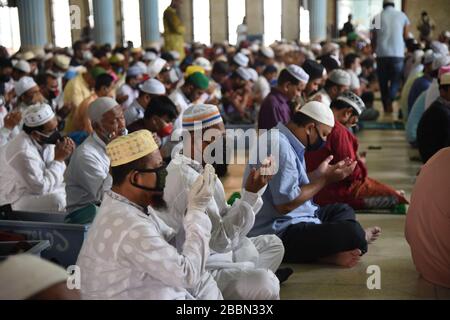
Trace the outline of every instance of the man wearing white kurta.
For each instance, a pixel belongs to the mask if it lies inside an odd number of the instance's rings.
[[[253,226],[256,215],[263,205],[260,195],[256,192],[243,191],[242,199],[236,201],[231,207],[226,204],[224,187],[218,178],[214,188],[214,198],[208,207],[207,213],[212,223],[212,236],[210,244],[212,254],[208,260],[207,268],[213,275],[226,300],[244,299],[249,300],[272,300],[279,299],[279,282],[274,273],[280,265],[284,255],[284,248],[280,239],[275,236],[266,236],[250,239],[246,237]],[[161,216],[177,233],[177,247],[182,248],[184,241],[184,236],[181,222],[185,212],[188,192],[194,182],[203,172],[202,164],[182,154],[177,154],[168,167],[168,175],[164,192],[164,199],[169,205],[170,215]],[[192,129],[200,130],[208,128],[213,129],[223,126],[218,107],[210,105],[196,105],[187,109],[183,118],[183,126],[193,134]],[[203,153],[201,140],[196,149]],[[257,189],[263,189],[264,185],[260,185]],[[186,145],[184,150],[191,147]]]
[[[94,130],[94,133],[86,139],[80,147],[75,150],[65,174],[66,181],[67,201],[67,210],[70,214],[65,221],[69,223],[86,224],[91,223],[97,211],[97,207],[101,202],[103,198],[103,193],[111,188],[112,184],[112,180],[109,174],[110,162],[106,152],[106,144],[118,137],[126,134],[124,114],[122,106],[117,103],[113,98],[106,97],[96,99],[89,107],[88,114]]]
[[[64,172],[66,168],[64,161],[68,158],[75,148],[73,141],[68,138],[61,139],[57,127],[58,123],[51,107],[45,104],[40,104],[29,107],[24,114],[24,130],[5,147],[1,155],[0,174],[1,180],[0,205],[10,204],[15,211],[52,212],[59,212],[65,210]]]
[[[81,270],[81,290],[84,299],[162,300],[210,299],[221,300],[222,296],[213,278],[205,269],[206,261],[209,255],[209,246],[211,223],[205,213],[208,204],[212,198],[212,191],[215,180],[214,169],[210,168],[192,185],[183,221],[186,237],[185,245],[180,252],[170,244],[175,234],[158,216],[153,208],[156,198],[161,196],[161,188],[164,184],[165,168],[158,147],[149,131],[143,130],[116,139],[106,147],[111,161],[111,171],[113,178],[113,188],[105,194],[104,199],[81,250],[77,263]]]

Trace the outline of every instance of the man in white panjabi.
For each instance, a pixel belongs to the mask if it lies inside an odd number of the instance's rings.
[[[117,138],[107,146],[107,153],[111,161],[111,174],[113,178],[113,186],[111,191],[106,192],[100,209],[96,216],[81,250],[77,263],[81,270],[81,289],[83,298],[90,300],[104,299],[113,300],[181,300],[202,299],[221,300],[222,296],[215,281],[205,268],[210,251],[209,246],[211,223],[206,214],[206,208],[212,197],[212,192],[216,177],[214,169],[210,168],[196,180],[189,193],[187,206],[184,210],[183,225],[186,235],[185,245],[180,252],[170,244],[176,233],[157,216],[157,210],[164,207],[162,193],[167,173],[160,153],[151,133],[145,129],[126,136]]]
[[[270,178],[262,176],[259,171],[249,178],[246,189],[242,194],[242,199],[238,200],[231,206],[226,203],[224,187],[218,178],[214,187],[214,198],[208,207],[207,212],[212,224],[212,235],[210,245],[212,253],[208,260],[207,268],[213,275],[226,300],[274,300],[279,299],[279,281],[274,273],[280,265],[284,255],[284,248],[280,239],[275,236],[265,236],[251,239],[247,238],[247,234],[252,228],[255,220],[255,216],[261,208],[263,203],[260,195]],[[170,215],[161,216],[177,233],[177,247],[182,248],[184,244],[184,233],[181,222],[184,215],[189,191],[194,182],[202,173],[204,169],[201,158],[196,162],[195,152],[202,155],[209,142],[193,138],[196,130],[202,134],[203,130],[209,129],[217,131],[218,135],[213,143],[218,143],[223,138],[224,130],[224,125],[217,106],[211,105],[196,105],[188,108],[183,116],[183,127],[188,130],[191,139],[185,139],[186,143],[183,148],[183,154],[176,154],[172,156],[172,160],[168,167],[168,174],[164,196],[165,201],[170,205],[169,209]]]
[[[11,205],[13,210],[18,211],[47,212],[65,212],[66,202],[64,174],[66,168],[65,161],[72,153],[75,147],[74,142],[68,138],[62,138],[57,130],[58,122],[53,111],[48,104],[38,104],[27,108],[24,114],[24,126],[22,132],[5,146],[1,154],[0,167],[0,181],[1,185],[0,198],[0,205]]]

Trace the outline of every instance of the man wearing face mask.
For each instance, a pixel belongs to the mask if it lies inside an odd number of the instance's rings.
[[[291,65],[282,71],[279,77],[277,87],[273,88],[271,92],[263,102],[260,111],[258,125],[260,130],[262,129],[269,130],[277,126],[278,123],[286,124],[291,120],[292,110],[291,112],[290,102],[296,98],[300,97],[309,80],[309,75],[300,67],[296,65]]]
[[[1,161],[1,169],[2,185],[0,199],[2,205],[10,204],[13,210],[18,211],[43,212],[63,212],[66,206],[64,184],[64,172],[66,168],[65,162],[72,153],[75,147],[73,141],[68,138],[62,138],[57,129],[58,124],[54,113],[50,106],[43,104],[36,104],[28,108],[24,113],[24,122],[23,131],[6,146]]]
[[[139,86],[143,80],[143,70],[139,66],[135,65],[128,69],[126,78],[125,82],[117,91],[117,99],[119,103],[121,103],[125,110],[128,109],[139,96]]]
[[[315,95],[309,100],[314,101],[319,101],[328,106],[328,108],[333,100],[334,100],[344,92],[350,90],[351,81],[351,77],[348,72],[340,69],[336,69],[330,73],[323,89],[322,89]]]
[[[46,101],[45,102],[51,106],[53,110],[57,110],[57,105],[58,99],[60,95],[60,92],[58,88],[58,81],[56,75],[49,73],[40,74],[36,77],[36,81],[39,87],[42,94]]]
[[[169,97],[174,103],[177,107],[179,114],[179,118],[175,121],[174,128],[175,130],[182,129],[182,119],[184,111],[191,105],[201,98],[201,96],[205,93],[209,86],[209,79],[205,75],[200,72],[195,72],[187,78],[184,85],[173,92]]]
[[[348,91],[332,102],[331,107],[335,117],[336,124],[329,136],[324,147],[318,151],[306,152],[305,156],[307,168],[312,171],[317,169],[323,161],[330,156],[334,157],[331,164],[334,165],[345,159],[350,159],[357,162],[355,169],[346,179],[329,185],[324,188],[314,197],[314,201],[321,206],[330,205],[336,203],[346,203],[355,210],[370,209],[391,209],[400,204],[407,204],[408,202],[401,194],[390,187],[368,177],[365,155],[358,152],[358,140],[348,129],[356,125],[359,117],[366,108],[362,100],[352,92]]]
[[[128,127],[130,132],[134,132],[145,129],[148,130],[154,134],[155,140],[160,141],[160,151],[164,159],[170,159],[172,150],[178,142],[172,142],[170,138],[174,130],[174,123],[178,116],[178,111],[174,103],[166,96],[161,96],[159,97],[154,97],[145,111],[144,118],[135,122],[134,124]]]
[[[15,91],[17,98],[17,105],[4,117],[4,126],[0,130],[0,147],[5,145],[20,133],[23,122],[23,114],[28,107],[34,104],[43,102],[44,98],[41,93],[39,87],[31,77],[24,77],[15,84]]]
[[[262,204],[260,193],[270,179],[270,175],[263,175],[260,170],[251,172],[242,194],[242,199],[238,200],[230,207],[227,203],[223,185],[218,179],[212,187],[215,196],[207,207],[207,212],[212,224],[212,229],[210,245],[212,252],[208,260],[207,267],[214,277],[226,300],[242,299],[247,300],[274,300],[279,299],[279,281],[274,274],[280,265],[284,252],[280,239],[275,236],[266,236],[250,239],[247,235]],[[170,215],[160,216],[166,223],[177,232],[177,247],[181,248],[186,245],[182,222],[188,200],[189,191],[198,177],[208,169],[206,163],[223,163],[224,159],[220,159],[224,145],[225,128],[218,108],[213,105],[196,105],[188,108],[183,116],[183,126],[186,131],[183,141],[183,153],[174,154],[173,159],[167,168],[168,172],[164,198],[169,205]],[[214,152],[217,159],[208,159]]]
[[[73,45],[74,56],[70,62],[70,66],[75,67],[77,67],[83,65],[85,61],[84,59],[86,54],[84,53],[88,51],[88,47],[86,43],[86,42],[79,40],[81,41],[76,41]]]
[[[206,261],[209,255],[209,246],[211,223],[205,214],[206,208],[212,197],[212,192],[216,177],[211,166],[196,181],[189,192],[187,205],[183,209],[182,226],[186,236],[185,246],[179,251],[172,245],[175,235],[174,231],[162,221],[159,215],[168,215],[163,211],[164,203],[162,196],[167,172],[162,158],[150,132],[145,129],[115,140],[107,146],[107,153],[111,161],[112,189],[106,193],[98,214],[93,223],[79,255],[77,264],[83,271],[81,277],[83,299],[140,300],[183,300],[204,299],[221,300],[222,296],[213,278],[205,269]]]
[[[257,236],[271,234],[276,234],[281,238],[285,247],[284,263],[306,263],[317,262],[328,263],[346,267],[353,267],[359,262],[361,255],[367,252],[367,243],[373,241],[379,236],[380,228],[371,228],[365,231],[356,220],[354,209],[342,204],[320,207],[314,204],[312,200],[325,186],[345,179],[353,172],[357,164],[354,160],[346,159],[334,165],[329,165],[334,156],[328,157],[319,167],[316,171],[308,173],[304,156],[306,151],[320,150],[325,144],[327,138],[335,125],[335,119],[333,113],[329,107],[322,103],[314,101],[308,103],[295,113],[292,119],[286,126],[280,123],[274,131],[268,133],[268,145],[271,153],[278,154],[279,158],[275,174],[263,196],[264,205],[256,218],[255,225],[249,236]],[[249,165],[244,176],[244,181],[249,175],[254,166]]]
[[[127,134],[122,107],[113,99],[108,97],[102,97],[94,101],[88,109],[88,115],[93,128],[93,132],[74,153],[65,174],[67,199],[67,211],[71,214],[67,217],[66,222],[71,223],[85,224],[91,223],[103,198],[103,193],[111,188],[112,183],[109,173],[110,161],[106,153],[106,145],[115,139],[119,137]]]
[[[350,75],[351,81],[350,90],[354,92],[356,95],[361,96],[362,92],[359,77],[362,72],[361,61],[361,59],[359,55],[354,53],[349,53],[351,54],[346,55],[344,59],[344,65],[346,72]]]
[[[315,94],[321,89],[325,67],[317,62],[313,60],[307,59],[302,66],[302,67],[309,76],[309,80],[306,86],[304,93],[303,105]]]
[[[125,115],[126,123],[127,127],[144,118],[145,112],[151,102],[153,98],[166,95],[166,89],[164,85],[158,80],[154,79],[150,79],[138,86],[139,92],[139,96],[125,111]]]

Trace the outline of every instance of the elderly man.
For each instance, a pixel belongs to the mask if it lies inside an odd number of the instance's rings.
[[[284,261],[288,263],[307,263],[320,261],[346,267],[353,267],[360,261],[360,256],[366,252],[368,243],[376,239],[380,232],[380,228],[371,228],[365,231],[357,221],[354,211],[349,206],[340,204],[320,208],[313,203],[312,198],[327,185],[343,180],[352,173],[357,163],[347,159],[335,165],[330,165],[333,155],[326,159],[316,171],[308,173],[306,168],[304,156],[306,151],[318,150],[324,145],[326,137],[330,134],[335,124],[334,115],[330,108],[321,102],[310,102],[294,114],[293,118],[287,125],[279,124],[277,128],[267,134],[268,144],[268,153],[278,157],[276,172],[263,196],[264,205],[256,218],[255,224],[249,236],[257,236],[271,234],[276,234],[282,239],[286,252]],[[255,168],[254,165],[248,165],[244,177],[244,182]],[[261,157],[266,156],[256,150]],[[257,161],[262,164],[261,158]]]
[[[260,171],[254,171],[247,180],[242,199],[235,202],[231,207],[226,203],[224,187],[218,179],[213,187],[214,197],[207,208],[207,213],[213,225],[210,246],[213,251],[208,260],[207,269],[211,271],[225,299],[268,300],[279,299],[279,282],[274,273],[280,265],[284,252],[280,239],[274,236],[267,236],[251,239],[247,238],[247,234],[253,226],[254,219],[262,204],[261,197],[257,194],[267,183],[271,176],[263,176]],[[183,127],[187,130],[184,142],[182,154],[174,154],[173,159],[169,166],[166,187],[164,191],[164,198],[169,205],[170,216],[166,214],[160,217],[178,233],[177,244],[179,248],[185,247],[182,223],[189,196],[188,192],[192,187],[197,178],[202,174],[206,162],[220,163],[220,159],[207,159],[207,152],[215,152],[216,155],[223,154],[223,137],[225,130],[223,122],[217,107],[212,105],[196,105],[190,107],[183,116]],[[204,133],[214,139],[207,141],[202,140]]]
[[[157,210],[163,208],[162,191],[164,187],[167,173],[157,145],[149,131],[144,130],[116,139],[106,147],[111,161],[111,172],[113,179],[112,191],[108,191],[81,250],[77,264],[83,271],[81,275],[83,298],[88,299],[157,300],[179,300],[204,299],[221,300],[222,296],[213,278],[205,269],[206,262],[209,255],[209,246],[211,223],[205,213],[208,205],[212,198],[212,191],[216,179],[213,168],[209,167],[196,181],[189,192],[187,205],[183,208],[182,226],[185,233],[185,246],[179,251],[171,244],[175,234],[157,215]]]
[[[125,118],[127,127],[132,125],[136,122],[144,118],[145,112],[149,104],[154,97],[166,95],[166,89],[164,85],[158,80],[154,79],[150,79],[138,86],[139,91],[139,95],[137,99],[125,110]]]
[[[66,204],[64,185],[64,172],[66,168],[65,161],[72,153],[75,147],[73,141],[68,138],[62,139],[57,129],[58,123],[51,107],[45,104],[38,104],[28,108],[24,114],[24,122],[23,131],[6,146],[2,155],[1,164],[1,175],[2,183],[0,205],[10,204],[13,210],[24,211],[61,212],[65,210]]]
[[[330,73],[323,89],[322,89],[315,95],[310,99],[312,100],[319,101],[328,106],[328,108],[331,104],[331,102],[343,93],[349,90],[351,85],[351,77],[349,73],[345,71],[340,69],[336,69]]]
[[[74,153],[65,175],[66,180],[67,210],[70,214],[65,221],[69,223],[86,224],[91,223],[103,198],[103,193],[111,188],[112,184],[111,178],[109,174],[110,161],[106,153],[106,145],[115,139],[126,134],[125,123],[122,107],[113,99],[108,97],[99,98],[91,104],[88,110],[88,115],[93,127],[94,132],[86,140]]]
[[[358,150],[358,143],[357,138],[348,130],[357,124],[359,117],[365,109],[364,101],[351,91],[347,91],[332,102],[331,106],[335,119],[335,126],[327,139],[325,146],[318,151],[306,152],[306,165],[309,171],[314,171],[330,156],[334,157],[331,163],[332,165],[336,164],[345,159],[350,159],[357,162],[356,168],[349,177],[342,181],[329,185],[324,188],[314,197],[314,201],[321,206],[330,205],[336,203],[346,203],[356,210],[361,209],[392,209],[399,204],[407,204],[408,202],[401,194],[390,187],[368,177],[368,171],[365,156],[360,154]]]
[[[31,77],[22,77],[15,85],[15,91],[18,99],[17,101],[17,105],[10,113],[6,114],[3,120],[4,124],[0,129],[0,146],[4,146],[6,144],[19,134],[21,130],[21,126],[23,125],[23,112],[30,106],[37,103],[43,102],[44,98],[41,93],[39,87]]]
[[[280,123],[286,124],[291,120],[292,110],[290,103],[296,98],[301,97],[302,93],[306,86],[309,80],[309,76],[301,67],[294,65],[290,65],[282,71],[278,79],[277,87],[273,88],[271,92],[262,103],[260,111],[258,125],[260,130],[261,129],[269,130],[275,127]]]

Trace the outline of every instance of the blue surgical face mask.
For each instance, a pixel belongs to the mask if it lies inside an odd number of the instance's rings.
[[[307,136],[308,144],[308,145],[306,148],[306,150],[310,152],[315,151],[317,151],[321,149],[326,145],[326,141],[322,138],[317,128],[317,127],[315,128],[318,137],[316,142],[313,144],[311,144],[310,139],[310,135]]]

